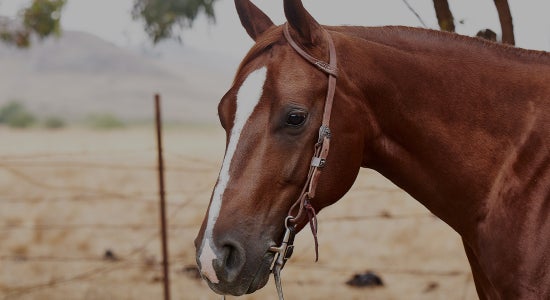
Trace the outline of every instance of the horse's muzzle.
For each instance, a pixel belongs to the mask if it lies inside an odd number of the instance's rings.
[[[211,250],[215,254],[215,258],[211,260],[200,257],[206,249],[200,249],[197,253],[197,262],[202,276],[206,281],[211,289],[215,292],[222,295],[228,295],[239,296],[252,293],[266,285],[268,281],[270,273],[270,268],[274,254],[267,251],[263,251],[264,255],[255,259],[253,254],[247,254],[242,244],[232,240],[227,240],[222,242],[220,247],[213,246]],[[205,264],[212,263],[212,268],[210,268]],[[251,243],[248,247],[254,247],[253,243]]]

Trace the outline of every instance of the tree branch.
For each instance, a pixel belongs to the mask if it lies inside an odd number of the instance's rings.
[[[409,4],[407,0],[402,0],[404,3],[408,8],[416,17],[423,26],[424,28],[428,28],[428,27],[417,11]]]
[[[515,45],[515,41],[512,18],[508,2],[507,0],[494,0],[496,8],[498,13],[502,31],[502,42],[512,45]]]
[[[450,10],[449,5],[447,0],[434,0],[434,6],[440,29],[444,31],[455,32],[454,18]]]

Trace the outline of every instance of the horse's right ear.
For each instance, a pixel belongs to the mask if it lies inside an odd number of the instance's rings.
[[[271,19],[249,0],[235,0],[235,3],[238,14],[242,24],[252,39],[256,41],[261,34],[274,25]]]

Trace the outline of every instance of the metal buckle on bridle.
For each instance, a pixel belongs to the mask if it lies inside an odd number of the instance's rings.
[[[294,245],[293,245],[296,232],[295,225],[290,224],[290,221],[294,218],[288,215],[285,221],[285,232],[281,246],[277,247],[274,246],[269,249],[272,252],[277,253],[272,267],[272,273],[277,268],[282,269],[286,263],[287,260],[291,257],[293,253]]]
[[[331,139],[332,135],[331,131],[329,127],[325,125],[322,125],[319,130],[319,135],[318,140],[316,146],[317,150],[321,148],[325,139]],[[311,165],[313,167],[320,168],[324,168],[326,165],[327,160],[316,155],[312,158]]]
[[[332,137],[332,133],[329,127],[325,125],[322,125],[319,130],[319,134],[318,143],[322,143],[325,138],[331,139],[330,138]]]
[[[323,159],[319,157],[313,157],[312,159],[311,166],[319,168],[321,168],[325,167],[326,163],[326,159]]]
[[[293,246],[296,230],[295,225],[289,223],[293,218],[292,216],[288,216],[285,220],[285,228],[286,228],[282,243],[280,247],[271,247],[270,251],[276,253],[275,259],[271,271],[274,275],[275,282],[278,294],[279,295],[279,299],[283,300],[284,298],[282,287],[281,278],[281,272],[285,265],[288,259],[292,256],[294,248],[294,244]]]

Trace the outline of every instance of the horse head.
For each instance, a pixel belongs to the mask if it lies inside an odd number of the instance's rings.
[[[293,206],[300,197],[310,175],[313,155],[319,139],[319,129],[323,121],[329,76],[299,55],[284,36],[284,26],[294,42],[308,54],[324,61],[329,61],[329,39],[338,46],[337,32],[328,33],[305,9],[300,0],[284,0],[284,7],[288,25],[275,26],[268,16],[248,0],[234,0],[243,26],[256,43],[241,63],[231,88],[220,101],[218,108],[220,122],[226,132],[226,152],[216,185],[213,191],[208,210],[195,242],[197,259],[201,274],[215,292],[222,294],[242,295],[256,291],[267,283],[275,254],[269,249],[280,244],[284,234],[287,215],[298,213],[299,207]],[[362,162],[364,139],[362,120],[350,114],[359,110],[357,102],[352,101],[355,89],[341,70],[332,108],[331,149],[318,180],[314,198],[310,199],[311,206],[317,211],[337,201],[348,191],[355,179]],[[297,231],[307,225],[308,218],[295,219]]]

